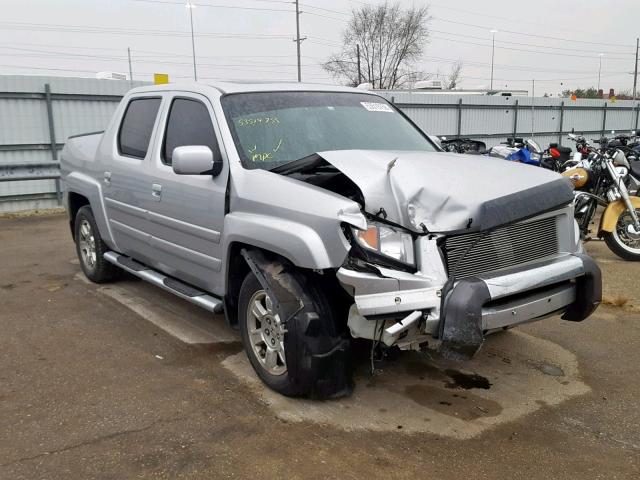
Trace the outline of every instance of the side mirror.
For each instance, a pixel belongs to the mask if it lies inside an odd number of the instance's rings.
[[[181,146],[174,149],[172,155],[172,166],[174,173],[182,175],[192,175],[209,174],[213,173],[214,167],[213,151],[207,146],[195,145],[193,146]]]

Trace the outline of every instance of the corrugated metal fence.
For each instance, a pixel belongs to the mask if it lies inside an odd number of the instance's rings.
[[[76,134],[105,129],[119,100],[131,86],[128,81],[121,81],[56,77],[24,76],[0,76],[0,212],[50,208],[59,205],[58,166],[58,153],[67,137]],[[421,92],[392,91],[380,92],[410,116],[427,133],[452,137],[462,136],[483,140],[490,146],[500,143],[510,136],[534,137],[542,146],[552,142],[567,143],[565,135],[573,129],[588,136],[597,137],[612,130],[626,131],[639,129],[640,102],[627,101],[577,100],[542,98],[441,95]],[[34,174],[39,180],[17,180],[20,178],[33,178]],[[135,81],[135,86],[145,84]]]
[[[626,100],[616,101],[588,99],[569,100],[561,98],[533,97],[472,96],[433,94],[421,92],[379,92],[401,109],[426,132],[439,136],[456,137],[467,137],[484,141],[489,146],[496,145],[510,137],[533,137],[542,147],[553,142],[570,145],[565,136],[574,129],[576,133],[582,133],[589,138],[597,138],[614,130],[621,133],[639,129],[640,102]]]
[[[80,133],[101,130],[105,128],[123,94],[132,87],[129,81],[121,81],[59,77],[17,76],[0,76],[0,213],[29,209],[42,209],[56,207],[59,203],[58,166],[58,153],[68,136]],[[36,176],[39,180],[17,180],[21,178],[32,178]],[[142,82],[134,82],[134,86],[142,85]]]

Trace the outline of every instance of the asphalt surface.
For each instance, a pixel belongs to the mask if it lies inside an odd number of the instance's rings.
[[[333,403],[286,399],[264,389],[249,370],[236,333],[226,328],[222,320],[141,282],[128,279],[102,287],[83,281],[64,216],[0,219],[0,479],[181,478],[308,478],[312,479],[389,478],[545,478],[640,478],[640,310],[639,265],[616,259],[600,241],[587,244],[604,271],[606,302],[590,320],[575,324],[553,318],[491,337],[473,362],[456,364],[409,354],[379,365],[380,371],[373,377],[359,364],[354,396]]]

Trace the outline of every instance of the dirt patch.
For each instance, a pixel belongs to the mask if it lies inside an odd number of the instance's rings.
[[[602,300],[602,304],[612,306],[618,307],[622,307],[628,304],[629,298],[623,295],[608,295],[604,294]]]

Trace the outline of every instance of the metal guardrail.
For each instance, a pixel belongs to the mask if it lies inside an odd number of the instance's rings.
[[[11,181],[37,180],[54,179],[59,179],[60,177],[59,162],[44,162],[41,163],[0,164],[0,182]]]
[[[0,182],[38,180],[46,180],[51,179],[55,180],[56,189],[55,196],[59,205],[62,205],[62,194],[60,186],[60,163],[56,161],[54,162],[39,162],[41,163],[32,162],[13,164],[0,164]]]

